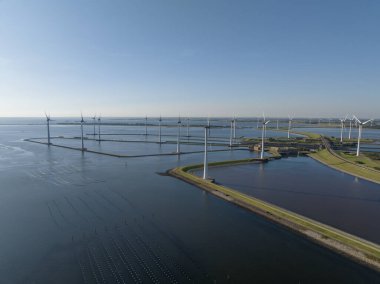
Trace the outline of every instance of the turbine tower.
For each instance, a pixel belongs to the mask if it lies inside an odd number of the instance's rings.
[[[208,115],[207,121],[208,133],[209,137],[210,135],[210,128],[211,130],[210,123],[210,119]]]
[[[178,127],[177,142],[177,149],[176,153],[179,154],[180,154],[180,137],[181,121],[180,117],[179,115],[178,122]]]
[[[349,132],[348,139],[351,140],[352,125],[352,122],[353,118],[350,118],[349,121]]]
[[[161,126],[162,118],[160,114],[159,121],[159,143],[161,146]]]
[[[146,114],[145,121],[145,135],[146,137],[148,133],[147,132],[147,116]]]
[[[92,118],[93,122],[93,134],[95,140],[96,132],[95,128],[96,126],[96,116],[95,114]]]
[[[83,129],[83,125],[85,122],[83,118],[82,112],[81,114],[81,119],[80,123],[81,129],[81,151],[85,151],[84,144],[84,138]]]
[[[358,139],[357,147],[357,151],[356,156],[359,156],[360,154],[360,143],[362,131],[362,127],[369,122],[370,122],[373,120],[371,119],[364,122],[362,122],[354,115],[353,117],[357,123],[359,128]]]
[[[204,146],[205,144],[204,157],[204,165],[203,178],[205,181],[208,177],[208,159],[207,155],[208,147],[208,126],[207,126],[204,128],[205,132],[205,139]]]
[[[99,115],[98,120],[98,140],[100,144],[101,138],[101,133],[100,129],[101,119],[101,115]]]
[[[48,115],[45,113],[46,118],[47,122],[47,127],[48,141],[48,145],[51,145],[50,130],[50,124],[51,118],[50,120],[50,115]]]
[[[187,137],[191,136],[189,134],[189,120],[190,120],[188,116],[187,121]]]
[[[231,124],[230,135],[230,139],[229,146],[232,147],[233,141],[233,129],[234,119],[232,119],[230,123]]]
[[[292,121],[293,119],[289,114],[288,118],[289,116],[288,129],[288,139],[290,139],[290,130],[292,126]]]
[[[233,122],[233,136],[235,142],[236,136],[236,119],[234,115]]]
[[[347,114],[346,117],[343,119],[344,118],[340,119],[341,125],[341,129],[340,142],[343,143],[343,135],[344,123],[347,119]]]
[[[271,121],[267,120],[269,121],[266,121],[265,116],[263,113],[262,131],[262,137],[261,154],[261,159],[263,159],[264,155],[264,141],[266,129],[266,125]]]

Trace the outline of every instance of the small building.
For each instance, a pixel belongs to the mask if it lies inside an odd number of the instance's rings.
[[[297,155],[298,153],[298,149],[294,147],[270,147],[270,151],[272,152],[276,152],[282,155]]]

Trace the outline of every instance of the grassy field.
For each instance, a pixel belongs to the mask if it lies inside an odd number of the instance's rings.
[[[187,171],[193,169],[202,168],[203,164],[189,166],[176,168],[171,170],[170,174],[206,190],[222,198],[251,210],[301,233],[328,247],[347,255],[380,271],[380,246],[336,229],[287,210],[245,194],[230,188],[210,182],[194,175]],[[233,164],[237,164],[233,161],[225,161],[222,165]]]
[[[380,173],[364,168],[352,163],[347,162],[331,154],[328,150],[324,149],[316,153],[310,154],[308,155],[311,157],[333,168],[361,178],[369,180],[380,184]],[[359,160],[364,160],[369,159],[364,156],[359,158]],[[350,157],[353,159],[355,158]]]
[[[296,134],[303,135],[311,139],[318,139],[322,136],[319,134],[309,132],[297,131],[291,131],[291,133]]]
[[[336,151],[337,154],[343,158],[355,163],[361,165],[375,169],[380,171],[380,153],[363,153],[359,155],[359,157],[356,156],[356,153],[349,153],[340,151]]]

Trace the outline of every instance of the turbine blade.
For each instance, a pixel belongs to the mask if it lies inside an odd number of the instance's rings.
[[[364,125],[374,120],[372,119],[370,119],[366,121],[361,124]]]
[[[354,115],[353,114],[353,119],[354,119],[359,123],[361,124],[361,121]]]

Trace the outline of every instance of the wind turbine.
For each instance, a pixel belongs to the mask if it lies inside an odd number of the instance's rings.
[[[233,136],[235,142],[236,136],[236,119],[234,115],[233,122]]]
[[[211,127],[210,126],[210,117],[208,116],[207,120],[208,134],[210,137],[210,131]]]
[[[341,134],[340,141],[342,144],[343,140],[343,135],[344,123],[347,119],[347,114],[346,117],[344,119],[340,119],[341,125]]]
[[[207,126],[204,128],[205,132],[205,139],[204,146],[205,144],[204,157],[204,165],[203,178],[205,181],[208,177],[208,159],[207,155],[208,147],[208,130],[209,126]]]
[[[279,120],[277,118],[277,131],[279,128]]]
[[[81,114],[81,119],[80,123],[81,129],[81,151],[85,151],[84,144],[84,138],[83,129],[83,125],[85,122],[83,118],[82,112]]]
[[[147,116],[146,114],[145,121],[145,136],[147,136]]]
[[[361,138],[362,130],[363,125],[367,124],[367,123],[372,121],[372,119],[368,120],[364,122],[362,122],[354,115],[353,117],[358,124],[359,130],[358,136],[357,151],[356,156],[359,156],[360,152],[360,142]]]
[[[267,120],[269,121],[266,121],[264,113],[263,114],[262,131],[262,137],[261,154],[261,159],[263,159],[264,155],[264,141],[266,129],[266,125],[271,121]]]
[[[48,141],[48,145],[51,145],[50,130],[50,124],[51,118],[50,120],[50,115],[48,115],[45,113],[46,118],[47,122],[47,127]]]
[[[290,130],[292,126],[292,122],[293,118],[288,115],[289,119],[288,126],[288,139],[290,139]]]
[[[98,140],[100,144],[101,138],[101,133],[100,129],[101,119],[101,115],[99,115],[98,120]]]
[[[96,124],[96,122],[95,124],[96,120],[96,116],[95,114],[92,118],[93,122],[93,133],[94,139],[96,134],[95,128]]]
[[[353,118],[349,118],[349,132],[348,139],[351,140],[352,125],[352,122]]]
[[[188,116],[187,121],[187,137],[191,136],[189,134],[189,120],[190,120]]]
[[[230,135],[230,139],[229,146],[232,147],[233,137],[233,129],[234,119],[232,119],[230,123],[231,124]]]
[[[178,122],[178,128],[177,143],[177,149],[176,153],[179,154],[180,154],[180,135],[181,123],[181,119],[179,115]]]
[[[161,144],[161,126],[162,118],[160,114],[159,121],[159,144]]]

